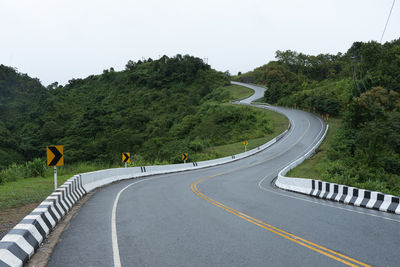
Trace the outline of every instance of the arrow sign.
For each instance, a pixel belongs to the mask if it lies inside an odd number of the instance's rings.
[[[63,150],[63,146],[61,145],[57,145],[55,146],[47,146],[47,165],[50,166],[62,166],[64,165]]]
[[[122,153],[122,162],[125,163],[129,163],[130,161],[130,154],[129,152],[126,152]]]
[[[182,153],[182,160],[186,161],[188,158],[188,153],[184,153],[183,155]]]

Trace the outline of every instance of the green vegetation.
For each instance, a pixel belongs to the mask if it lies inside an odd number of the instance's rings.
[[[250,89],[230,84],[228,76],[212,69],[197,58],[177,55],[173,58],[164,57],[156,61],[149,59],[143,62],[128,62],[125,71],[115,72],[112,68],[104,71],[102,75],[90,76],[85,79],[73,79],[65,86],[58,86],[57,82],[45,88],[38,80],[19,73],[13,69],[0,64],[0,213],[9,209],[41,201],[53,191],[53,169],[45,166],[45,149],[47,145],[64,144],[64,156],[66,165],[58,168],[58,184],[62,184],[74,174],[121,166],[121,152],[130,151],[134,156],[129,166],[176,163],[181,162],[180,154],[189,152],[189,160],[213,159],[219,157],[243,152],[242,140],[249,140],[249,149],[261,145],[284,130],[288,122],[282,115],[251,107],[228,104],[230,100],[247,97],[253,93]]]
[[[112,68],[104,71],[102,75],[92,75],[84,79],[73,79],[65,86],[60,86],[56,83],[44,88],[37,79],[33,79],[8,67],[0,65],[0,169],[11,168],[8,172],[15,171],[8,165],[17,163],[22,164],[35,158],[44,158],[46,145],[60,144],[64,145],[64,156],[66,164],[92,161],[114,165],[120,161],[121,152],[128,151],[134,154],[136,162],[146,164],[180,163],[180,154],[185,152],[193,155],[211,147],[229,144],[247,138],[259,138],[274,130],[267,119],[261,119],[259,112],[248,108],[220,104],[230,100],[246,97],[252,94],[252,90],[240,86],[230,85],[229,78],[226,74],[213,70],[200,59],[189,56],[177,56],[172,58],[163,57],[158,60],[149,59],[143,62],[128,61],[125,71],[115,72]],[[0,183],[14,178],[0,179]],[[27,177],[26,173],[17,177]],[[253,131],[256,126],[259,130]]]
[[[341,125],[341,119],[334,118],[330,118],[328,122],[329,124],[329,130],[324,140],[321,145],[317,148],[316,153],[310,158],[306,160],[300,165],[294,169],[290,170],[287,176],[292,177],[297,177],[323,180],[324,179],[322,175],[327,159],[328,151],[333,141],[335,135],[338,129]]]
[[[0,213],[14,207],[19,207],[31,203],[39,202],[46,198],[54,189],[53,168],[46,167],[43,160],[35,159],[25,164],[13,164],[1,171],[0,172],[0,177],[5,177],[7,183],[0,186]],[[248,149],[253,149],[267,142],[285,130],[288,124],[287,118],[280,114],[266,110],[258,109],[246,106],[241,106],[229,104],[222,104],[232,108],[242,114],[256,116],[248,122],[250,129],[254,129],[251,135],[245,136],[242,135],[235,140],[241,140],[235,143],[218,146],[210,147],[199,153],[189,154],[189,158],[197,161],[217,158],[244,152],[242,141],[247,139],[249,143]],[[58,184],[60,185],[75,174],[110,168],[122,167],[120,163],[111,165],[102,163],[82,162],[78,163],[68,164],[66,166],[58,167]],[[135,156],[129,166],[137,166],[150,165],[141,156]],[[154,162],[157,164],[168,164],[168,162]],[[33,165],[39,167],[31,169]],[[261,125],[265,123],[266,127]],[[250,138],[254,136],[259,138]],[[262,129],[266,130],[263,133]]]
[[[21,180],[22,176],[13,176],[18,178],[3,184],[0,187],[0,213],[11,208],[25,205],[30,203],[41,202],[54,191],[54,187],[53,168],[46,167],[45,171],[42,176],[31,177],[22,177],[26,178]],[[119,167],[116,165],[112,165],[88,163],[76,163],[58,168],[58,185],[62,184],[74,175],[80,173],[87,172],[114,167]],[[17,165],[21,172],[24,172],[20,169],[24,169],[24,165]]]
[[[229,91],[229,92],[231,96],[230,99],[231,100],[240,100],[246,98],[250,96],[255,92],[249,88],[241,86],[235,85],[230,85],[225,88]]]
[[[4,184],[0,186],[0,212],[14,207],[18,207],[30,203],[38,202],[42,201],[54,191],[54,182],[52,177],[35,177],[33,178],[19,179],[15,181]],[[63,183],[73,175],[58,176],[59,185]]]
[[[39,202],[46,198],[54,190],[53,168],[45,167],[44,161],[39,159],[34,160],[25,164],[13,164],[1,171],[0,172],[0,177],[6,177],[6,183],[0,185],[0,213],[11,208],[25,205],[31,203]],[[201,160],[212,159],[240,153],[244,151],[242,141],[248,139],[249,143],[248,149],[252,149],[265,143],[282,132],[287,128],[287,119],[283,115],[266,110],[257,109],[252,107],[223,104],[245,114],[255,114],[255,122],[249,121],[250,128],[254,130],[263,128],[258,124],[265,123],[269,126],[262,129],[268,129],[268,132],[256,131],[248,136],[255,136],[260,138],[247,138],[243,135],[240,141],[232,144],[210,147],[199,153],[189,154],[189,158],[195,160]],[[58,184],[60,185],[75,174],[110,168],[122,167],[121,163],[115,164],[110,164],[86,162],[67,164],[66,166],[58,167]],[[135,156],[129,166],[141,166],[151,164],[139,156]],[[31,167],[33,162],[39,165],[40,175],[32,171]],[[169,162],[156,162],[156,164],[166,164]]]
[[[269,86],[265,94],[265,101],[275,105],[294,106],[332,116],[342,118],[342,122],[335,134],[329,138],[324,148],[324,153],[307,162],[305,166],[312,166],[308,172],[307,177],[315,176],[324,180],[400,195],[400,96],[400,38],[394,41],[381,44],[372,41],[367,43],[357,42],[345,53],[336,55],[322,54],[315,56],[310,56],[292,51],[277,51],[275,60],[253,71],[236,77],[237,81],[257,83]],[[302,171],[296,169],[290,174],[298,176]],[[300,166],[303,172],[306,167]]]
[[[202,112],[229,98],[229,92],[222,88],[230,83],[225,74],[213,70],[200,59],[188,56],[178,56],[173,58],[163,57],[159,60],[154,61],[150,59],[144,62],[128,62],[125,71],[115,72],[112,68],[104,71],[102,75],[93,75],[83,79],[73,79],[65,86],[52,85],[47,88],[41,87],[39,82],[4,66],[0,68],[0,99],[3,104],[0,108],[0,155],[4,153],[1,164],[3,168],[12,163],[19,163],[36,158],[43,158],[46,145],[63,144],[65,161],[69,163],[88,161],[95,161],[105,163],[116,163],[120,161],[120,152],[130,151],[149,162],[177,162],[181,151],[191,152],[191,144],[197,131],[204,132],[196,125],[208,119],[201,116]],[[214,135],[205,136],[201,141],[203,145],[215,145]],[[219,110],[229,120],[229,110]],[[230,128],[229,123],[225,123],[225,128]]]
[[[45,172],[46,168],[44,161],[38,158],[37,158],[32,161],[30,161],[25,164],[12,164],[6,168],[2,170],[0,170],[0,184],[3,183],[8,182],[15,181],[18,179],[30,177],[36,177],[40,176],[43,177]]]
[[[214,157],[223,157],[240,153],[244,152],[243,140],[247,140],[249,143],[247,150],[253,149],[266,143],[287,129],[288,121],[286,117],[278,113],[273,112],[268,110],[261,109],[256,111],[257,117],[259,121],[266,120],[270,122],[271,127],[272,131],[261,132],[255,133],[263,127],[257,126],[251,127],[256,130],[256,131],[251,134],[253,135],[243,136],[242,140],[238,142],[225,145],[216,146],[205,149],[202,153],[193,155],[201,160],[211,159],[210,155]],[[250,107],[238,106],[234,106],[240,108],[248,108]],[[262,137],[254,138],[254,136],[264,136]]]

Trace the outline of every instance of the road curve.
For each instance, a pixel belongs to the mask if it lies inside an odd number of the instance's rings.
[[[124,181],[107,186],[95,194],[81,209],[64,232],[52,254],[48,266],[134,266],[351,266],[400,266],[400,216],[342,204],[279,190],[273,186],[273,180],[282,168],[300,156],[317,141],[325,126],[319,118],[303,111],[281,108],[276,108],[292,121],[292,127],[285,137],[269,148],[253,156],[227,164],[198,170]]]
[[[250,103],[261,98],[264,97],[264,92],[266,89],[262,87],[249,84],[240,83],[240,82],[231,81],[231,84],[246,86],[254,91],[254,94],[247,98],[239,101],[239,103],[252,104]]]

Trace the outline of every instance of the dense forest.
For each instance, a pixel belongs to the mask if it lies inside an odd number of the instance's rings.
[[[267,133],[271,130],[267,121],[259,122],[251,108],[220,104],[229,99],[229,92],[223,88],[230,83],[229,77],[224,73],[213,70],[199,58],[178,55],[171,58],[164,56],[158,60],[128,61],[125,71],[117,72],[112,68],[105,71],[100,75],[93,75],[83,79],[72,79],[64,87],[54,83],[45,88],[41,85],[40,81],[19,73],[13,68],[0,65],[0,169],[12,163],[20,163],[37,158],[44,158],[46,145],[60,144],[64,146],[64,155],[66,163],[95,161],[116,163],[120,161],[121,152],[130,151],[138,159],[144,160],[148,163],[167,162],[181,162],[180,154],[184,152],[199,152],[208,147],[243,140],[255,125]]]
[[[292,51],[276,51],[276,60],[249,72],[235,77],[238,81],[255,83],[267,85],[268,89],[265,93],[265,101],[269,103],[291,107],[295,106],[308,110],[314,110],[325,115],[336,116],[342,119],[342,125],[336,134],[335,138],[328,151],[328,158],[320,167],[321,174],[324,179],[330,181],[364,187],[387,192],[400,192],[400,39],[382,44],[373,41],[365,43],[356,41],[347,52],[335,55],[323,54],[312,56]]]

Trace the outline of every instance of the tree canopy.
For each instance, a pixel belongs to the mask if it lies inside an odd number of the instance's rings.
[[[100,75],[92,75],[84,79],[72,79],[64,87],[55,83],[45,88],[38,79],[31,78],[10,67],[0,65],[0,167],[4,167],[11,163],[24,161],[44,156],[46,145],[61,144],[65,146],[65,157],[69,162],[98,160],[99,161],[119,161],[120,152],[127,151],[138,153],[150,161],[161,160],[170,160],[177,149],[186,150],[190,144],[190,139],[195,135],[190,132],[196,130],[203,119],[198,112],[207,102],[209,106],[228,97],[225,91],[218,89],[230,83],[226,75],[212,69],[199,58],[179,55],[171,58],[164,56],[158,60],[128,61],[125,71],[117,72],[112,68],[105,71]],[[211,134],[201,141],[213,143],[214,138]]]
[[[400,137],[400,104],[399,100],[400,88],[400,39],[382,44],[372,41],[366,43],[360,42],[355,42],[346,53],[334,55],[324,54],[312,56],[289,50],[276,52],[276,60],[249,72],[236,77],[239,81],[259,83],[268,86],[265,95],[265,101],[274,104],[293,107],[294,106],[334,116],[339,116],[343,118],[343,125],[336,135],[335,140],[330,149],[329,158],[321,171],[324,179],[356,186],[362,183],[364,188],[378,188],[382,191],[400,193],[400,151],[399,147]]]

